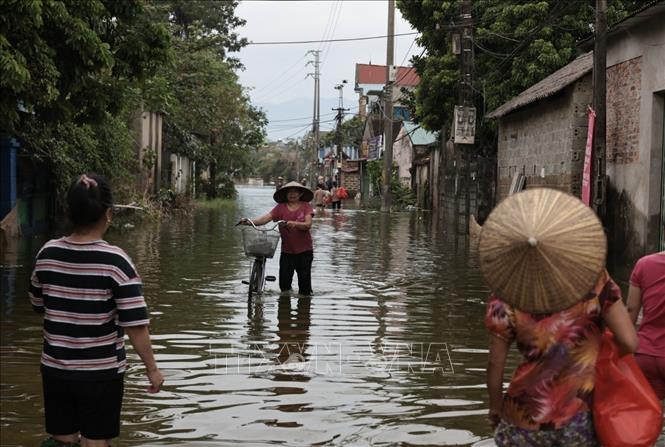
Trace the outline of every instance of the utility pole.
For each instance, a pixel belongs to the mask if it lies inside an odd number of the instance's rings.
[[[300,153],[299,146],[297,138],[295,142],[296,163],[296,181],[300,182],[301,178],[300,173],[301,175],[300,168]]]
[[[336,144],[337,148],[336,152],[337,168],[336,174],[337,176],[337,183],[338,187],[341,187],[341,169],[343,157],[343,153],[342,124],[344,113],[347,109],[343,108],[343,87],[348,81],[344,80],[339,84],[334,87],[334,88],[339,91],[339,100],[337,109],[331,109],[337,111],[336,119],[337,123],[336,134]]]
[[[468,234],[468,229],[470,217],[470,177],[471,165],[474,158],[473,152],[475,137],[475,112],[472,87],[474,66],[472,8],[471,0],[463,0],[461,17],[462,29],[460,40],[459,56],[460,78],[458,88],[458,105],[454,114],[455,140],[455,150],[457,162],[457,182],[455,194],[455,228],[456,234]],[[463,232],[459,232],[460,215],[463,215]],[[464,211],[461,213],[461,196],[462,192],[464,196]]]
[[[391,187],[393,154],[393,100],[392,96],[393,92],[393,80],[391,75],[395,74],[393,69],[394,59],[394,21],[395,5],[394,0],[388,0],[388,7],[387,49],[386,70],[385,100],[384,115],[384,166],[382,178],[382,195],[381,212],[390,212],[392,199]]]
[[[320,56],[321,50],[310,50],[307,54],[314,54],[314,61],[310,60],[307,64],[312,64],[314,67],[314,73],[310,73],[306,76],[312,76],[314,80],[314,93],[313,116],[312,124],[313,148],[313,166],[316,165],[318,171],[318,154],[320,143],[320,73]],[[309,177],[310,185],[313,185],[317,174],[313,167]]]
[[[606,14],[607,8],[607,0],[596,0],[595,32],[593,66],[593,108],[596,113],[594,135],[592,173],[592,186],[593,208],[602,221],[606,210],[606,112],[606,44],[607,22]]]

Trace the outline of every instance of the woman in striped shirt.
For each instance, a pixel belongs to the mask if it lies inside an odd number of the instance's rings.
[[[67,196],[68,214],[73,227],[72,235],[47,242],[38,253],[29,292],[34,309],[44,314],[44,338],[41,366],[43,382],[46,432],[51,436],[43,445],[59,445],[108,446],[111,439],[119,435],[124,373],[126,369],[124,338],[126,333],[145,366],[150,385],[147,392],[158,392],[163,382],[163,377],[155,362],[148,329],[149,318],[142,292],[141,280],[131,260],[122,249],[109,244],[102,239],[110,224],[112,212],[112,194],[107,180],[101,176],[91,174],[82,176],[72,183]]]

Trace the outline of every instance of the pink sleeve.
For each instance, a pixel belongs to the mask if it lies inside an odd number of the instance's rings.
[[[496,295],[492,295],[487,305],[487,309],[485,319],[485,325],[491,333],[508,342],[512,342],[515,338],[514,313],[511,307],[499,299]]]
[[[281,203],[279,204],[278,204],[272,209],[270,213],[272,216],[273,223],[278,221],[281,220],[282,212],[281,213],[282,208],[283,208]]]
[[[629,280],[630,284],[640,288],[642,288],[643,265],[644,265],[643,259],[638,260],[633,270]]]
[[[307,206],[306,211],[306,215],[309,215],[314,216],[315,214],[315,212],[311,205],[308,203],[305,205]]]

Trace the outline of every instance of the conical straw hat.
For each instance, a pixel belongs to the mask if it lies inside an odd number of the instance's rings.
[[[291,181],[283,186],[273,194],[274,201],[279,203],[283,203],[287,202],[287,195],[288,189],[293,188],[299,189],[302,192],[301,201],[308,202],[313,201],[313,192],[309,189],[305,187],[301,184],[295,181]]]
[[[601,224],[592,210],[575,197],[552,189],[538,188],[528,190],[506,198],[494,209],[482,227],[479,246],[480,268],[487,284],[502,300],[518,309],[532,313],[550,313],[565,309],[582,300],[594,286],[604,267],[606,252],[606,238]]]

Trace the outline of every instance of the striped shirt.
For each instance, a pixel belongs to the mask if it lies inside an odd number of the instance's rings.
[[[69,379],[96,380],[117,377],[126,370],[126,358],[123,327],[144,325],[149,323],[147,309],[142,293],[142,282],[131,260],[123,250],[102,240],[85,243],[77,243],[61,238],[46,243],[38,253],[29,289],[29,297],[35,310],[44,313],[44,340],[41,361],[43,373]]]

